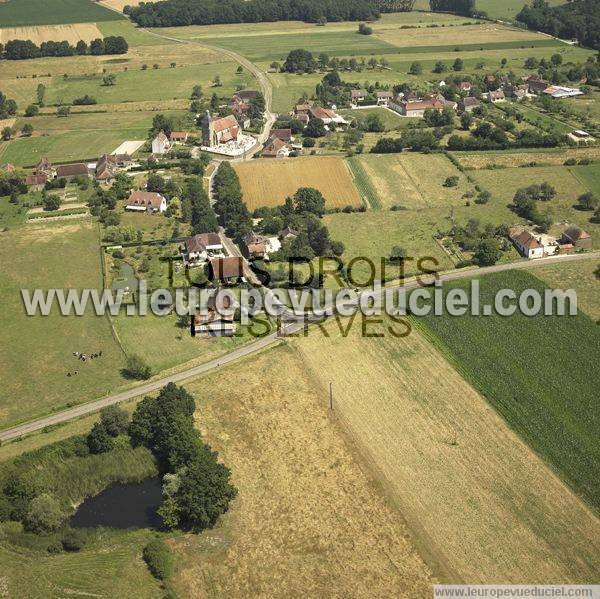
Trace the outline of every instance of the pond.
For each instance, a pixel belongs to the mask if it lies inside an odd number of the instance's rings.
[[[122,262],[119,268],[118,274],[114,279],[111,285],[112,290],[124,289],[132,292],[137,290],[138,285],[138,281],[135,275],[135,271],[131,264],[126,262]]]
[[[101,526],[121,529],[134,528],[159,527],[161,523],[157,510],[162,500],[160,477],[146,479],[139,483],[117,483],[110,486],[99,494],[84,501],[70,519],[70,526],[75,527],[94,527]]]

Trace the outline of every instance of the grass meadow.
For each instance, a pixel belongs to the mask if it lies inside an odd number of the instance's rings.
[[[46,0],[7,0],[0,4],[0,24],[5,27],[10,27],[36,25],[47,25],[69,23],[77,23],[107,21],[114,21],[120,18],[116,13],[105,8],[91,0]]]
[[[89,310],[83,317],[63,317],[54,309],[48,317],[30,317],[25,314],[20,289],[76,288],[102,288],[97,228],[89,219],[60,223],[33,222],[0,234],[0,261],[11,268],[2,268],[0,292],[3,308],[0,318],[2,341],[0,345],[0,378],[3,384],[3,392],[0,401],[0,421],[3,427],[46,414],[52,411],[102,396],[125,382],[120,372],[125,362],[124,356],[113,336],[107,318],[93,315]],[[83,363],[72,356],[73,352],[78,351],[89,354],[100,350],[104,353],[100,359]],[[77,376],[67,377],[67,372],[80,371]]]
[[[428,331],[428,337],[489,402],[515,431],[579,494],[596,510],[600,505],[600,446],[597,438],[598,416],[594,409],[600,378],[600,373],[595,365],[599,359],[600,333],[592,320],[585,314],[569,317],[527,316],[517,313],[509,318],[495,314],[489,317],[435,317],[431,315],[419,320],[419,325]],[[512,289],[518,294],[527,289],[535,289],[543,293],[545,285],[531,273],[517,271],[491,275],[481,278],[481,304],[492,304],[495,293],[501,289]],[[469,280],[451,285],[469,292]]]
[[[313,187],[319,189],[325,197],[327,208],[342,208],[349,205],[357,207],[361,205],[361,198],[354,184],[351,172],[345,160],[337,157],[307,157],[290,160],[265,159],[238,163],[233,166],[240,178],[245,201],[251,211],[262,206],[274,206],[283,205],[287,196],[291,196],[301,187]]]
[[[327,324],[328,337],[318,328],[313,328],[307,338],[293,341],[302,359],[302,369],[320,391],[321,405],[326,409],[330,382],[333,389],[333,416],[359,450],[411,529],[414,543],[427,554],[435,574],[443,580],[477,583],[520,583],[549,580],[592,581],[599,570],[598,538],[600,526],[595,515],[508,426],[487,401],[495,405],[494,396],[478,393],[417,328],[404,338],[396,338],[387,330],[390,325],[398,335],[406,331],[404,326],[390,321],[361,323],[358,315],[350,327],[348,319]],[[582,392],[589,402],[594,386],[576,360],[591,362],[592,358],[571,350],[570,371],[561,348],[549,347],[551,338],[554,343],[575,338],[571,325],[538,320],[515,329],[509,322],[492,336],[470,336],[474,330],[488,330],[490,320],[438,318],[434,324],[453,329],[452,346],[460,345],[470,356],[465,368],[478,368],[497,345],[507,351],[487,365],[498,383],[509,389],[514,380],[528,386],[521,394],[509,396],[517,417],[538,398],[536,418],[547,421],[554,406],[571,434],[574,421],[586,440],[577,450],[593,440],[594,428],[586,419]],[[530,353],[532,331],[544,351],[535,352],[534,362],[541,363],[554,391],[560,370],[565,390],[553,400],[549,388],[541,399],[545,382],[530,364],[508,371],[505,365],[528,360],[509,350],[511,340]],[[583,459],[577,472],[594,485],[590,472],[581,471],[597,450],[597,443]],[[563,453],[564,432],[546,437],[547,443]],[[596,332],[585,324],[582,331],[585,345]],[[569,442],[569,449],[583,441],[579,436]],[[578,404],[572,412],[565,405]],[[574,368],[581,374],[571,379]]]

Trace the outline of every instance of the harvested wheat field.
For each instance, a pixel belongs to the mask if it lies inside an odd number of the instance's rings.
[[[311,187],[319,189],[325,198],[327,208],[342,208],[349,205],[356,207],[361,205],[361,198],[355,186],[348,165],[343,158],[329,157],[288,159],[260,159],[233,165],[241,181],[245,201],[250,210],[265,206],[271,207],[283,204],[287,196],[291,196],[301,187]]]
[[[316,328],[308,338],[294,341],[294,346],[303,358],[305,375],[320,385],[320,401],[325,404],[329,382],[333,382],[335,415],[344,425],[392,493],[415,538],[416,546],[431,556],[431,566],[454,582],[493,583],[594,582],[600,570],[600,521],[509,428],[480,395],[462,379],[437,350],[416,331],[404,339],[396,339],[386,332],[385,338],[362,338],[358,317],[348,337],[344,339],[333,322],[328,328],[332,335],[329,340]],[[383,326],[370,325],[370,334],[384,332]]]
[[[79,23],[73,24],[13,27],[3,28],[0,29],[0,43],[5,43],[10,40],[14,40],[19,39],[30,40],[39,45],[43,42],[52,41],[63,41],[65,40],[74,45],[81,40],[88,42],[95,39],[104,37],[95,23]]]
[[[279,346],[219,372],[185,385],[196,397],[198,425],[203,435],[231,469],[233,482],[240,491],[230,510],[217,527],[198,536],[189,535],[172,540],[179,564],[174,579],[175,591],[182,597],[375,597],[430,597],[432,579],[429,571],[412,545],[400,514],[386,503],[378,487],[359,465],[358,457],[323,406],[323,398],[304,369],[296,351],[285,346]]]

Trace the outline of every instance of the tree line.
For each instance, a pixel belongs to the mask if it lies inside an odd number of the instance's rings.
[[[224,227],[228,236],[239,242],[245,234],[251,231],[252,222],[250,214],[244,201],[239,177],[232,166],[227,162],[223,162],[214,176],[213,181],[213,192],[216,201],[214,207],[218,217],[218,223]]]
[[[126,12],[135,22],[144,27],[162,27],[175,26],[286,21],[297,20],[316,23],[347,21],[364,21],[377,19],[381,11],[372,0],[346,0],[342,3],[337,0],[165,0],[157,3],[143,3],[137,7],[126,7]]]
[[[0,57],[10,60],[20,60],[44,57],[61,57],[79,55],[109,55],[124,54],[128,52],[129,47],[125,38],[121,36],[109,36],[103,39],[98,38],[91,41],[89,45],[81,39],[74,47],[67,41],[52,41],[42,42],[39,46],[30,40],[10,40],[3,47],[0,43]]]
[[[551,35],[565,39],[576,39],[583,45],[596,49],[600,49],[600,0],[575,0],[567,4],[551,7],[546,0],[534,0],[531,6],[525,5],[517,15],[517,20],[525,24],[528,28],[547,33]]]
[[[430,7],[433,12],[449,12],[464,16],[473,16],[475,13],[475,0],[430,0]]]

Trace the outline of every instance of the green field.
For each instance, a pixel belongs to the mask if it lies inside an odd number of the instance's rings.
[[[523,8],[524,0],[477,0],[476,5],[477,9],[487,12],[489,16],[494,19],[513,19],[519,11]],[[416,0],[415,7],[416,10],[429,10],[429,0]],[[549,5],[556,5],[563,4],[565,0],[548,0]]]
[[[440,317],[428,316],[419,320],[420,325],[458,369],[495,408],[515,431],[575,490],[594,508],[600,507],[600,446],[597,435],[599,425],[598,412],[594,408],[600,383],[600,372],[596,366],[599,358],[600,332],[588,316],[581,314],[571,317],[527,317],[518,312],[510,318],[498,316],[453,318],[447,315]],[[501,289],[512,289],[518,294],[527,289],[535,289],[542,293],[546,285],[529,273],[520,271],[492,275],[481,278],[481,305],[492,304],[495,293]],[[446,287],[468,290],[470,282],[466,281]]]
[[[100,258],[96,226],[87,219],[59,222],[31,223],[0,234],[0,261],[11,268],[2,268],[0,293],[3,308],[0,318],[2,341],[0,345],[0,378],[4,387],[0,402],[0,421],[3,427],[45,414],[50,411],[103,396],[125,382],[120,372],[125,362],[123,354],[112,334],[107,318],[93,315],[89,309],[83,317],[62,317],[55,308],[48,317],[26,316],[21,297],[20,289],[64,289],[101,288]],[[89,354],[100,350],[104,353],[101,358],[83,363],[72,356],[77,351]],[[77,376],[67,377],[67,372],[80,371]]]
[[[580,181],[593,192],[600,197],[600,169],[598,164],[591,164],[581,166],[569,167],[570,172]]]
[[[338,112],[349,120],[355,120],[360,123],[364,121],[368,115],[377,115],[383,123],[386,131],[394,131],[401,130],[417,120],[410,117],[402,117],[397,113],[389,109],[381,107],[372,107],[374,108],[354,109],[341,110]]]
[[[105,8],[91,0],[7,0],[0,4],[0,26],[9,27],[36,25],[65,24],[104,21],[114,21],[120,17],[114,12]]]

